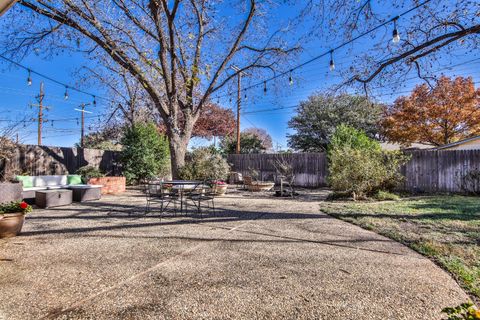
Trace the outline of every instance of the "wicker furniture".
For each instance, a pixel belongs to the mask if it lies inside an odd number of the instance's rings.
[[[75,182],[70,178],[75,177],[81,177],[77,175],[44,175],[42,176],[17,176],[17,180],[21,180],[19,179],[26,180],[23,182],[23,187],[22,196],[25,201],[34,203],[37,190],[38,191],[49,190],[68,189],[72,186],[89,186],[87,185],[77,183],[79,182]],[[24,182],[29,181],[28,185]]]
[[[73,201],[78,202],[83,202],[88,201],[97,200],[101,199],[102,192],[102,188],[101,186],[93,185],[89,186],[80,185],[76,186],[71,186],[68,188],[72,190],[72,197]]]
[[[14,201],[18,201],[22,200],[22,184],[20,183],[0,183],[0,203],[6,203]]]
[[[47,208],[61,206],[68,205],[72,203],[72,190],[62,189],[57,189],[55,190],[44,190],[36,191],[35,197],[36,201],[36,205],[41,208]]]

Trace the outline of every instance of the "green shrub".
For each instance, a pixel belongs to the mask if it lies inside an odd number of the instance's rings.
[[[327,201],[346,200],[345,199],[351,198],[351,194],[349,193],[339,191],[335,191],[330,193],[329,193],[326,198]]]
[[[100,170],[99,168],[91,166],[83,166],[76,171],[76,174],[81,175],[84,183],[87,183],[90,178],[96,178],[103,177],[104,175]]]
[[[158,132],[157,128],[153,123],[147,124],[137,124],[129,128],[127,128],[121,141],[123,147],[121,155],[121,161],[123,166],[122,171],[126,179],[128,184],[137,184],[141,182],[160,175],[167,175],[170,169],[169,162],[169,155],[168,140]]]
[[[391,200],[396,201],[400,199],[400,198],[398,195],[387,191],[379,190],[373,197],[377,200],[382,201],[386,201]]]
[[[391,190],[399,184],[403,178],[399,171],[401,165],[408,161],[408,157],[397,151],[382,151],[380,144],[376,141],[367,137],[365,133],[344,125],[340,125],[337,129],[332,138],[332,142],[329,148],[328,156],[329,162],[329,182],[334,191],[345,192],[351,195],[354,199],[363,198],[374,195],[380,190]]]
[[[192,150],[194,151],[187,154],[185,166],[180,169],[180,176],[182,179],[193,180],[202,180],[207,179],[218,180],[222,180],[226,179],[230,170],[228,163],[216,150],[208,147],[203,147]]]

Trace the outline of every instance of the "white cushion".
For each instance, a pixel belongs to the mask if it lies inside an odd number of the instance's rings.
[[[36,187],[52,186],[67,185],[67,175],[52,175],[50,176],[33,176],[33,185]]]
[[[68,188],[73,189],[86,189],[101,188],[104,186],[102,185],[92,185],[84,184],[81,184],[77,185],[69,185]]]
[[[45,190],[48,188],[44,187],[30,187],[28,188],[23,188],[23,191],[34,191]]]

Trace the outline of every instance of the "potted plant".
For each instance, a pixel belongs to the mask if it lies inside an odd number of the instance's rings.
[[[212,192],[219,196],[221,196],[225,195],[226,192],[228,187],[228,183],[227,185],[224,181],[218,180],[216,180],[212,182],[211,189],[212,187]]]
[[[250,168],[249,169],[249,176],[244,177],[244,179],[245,185],[248,191],[256,192],[267,191],[271,190],[274,186],[275,184],[272,182],[268,182],[258,181],[260,174],[257,170]]]
[[[15,202],[11,202],[6,204],[0,204],[0,238],[12,237],[18,235],[22,228],[26,214],[32,211],[32,207],[23,201],[19,201]]]

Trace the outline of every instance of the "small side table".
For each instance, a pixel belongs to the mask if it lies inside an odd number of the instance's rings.
[[[101,193],[102,187],[103,186],[99,185],[78,186],[73,185],[68,187],[73,191],[73,201],[78,202],[83,202],[88,201],[97,200],[101,199]]]
[[[43,208],[47,208],[61,206],[68,205],[72,203],[72,190],[64,189],[55,189],[53,190],[46,190],[36,191],[35,196],[35,202],[38,207]]]

